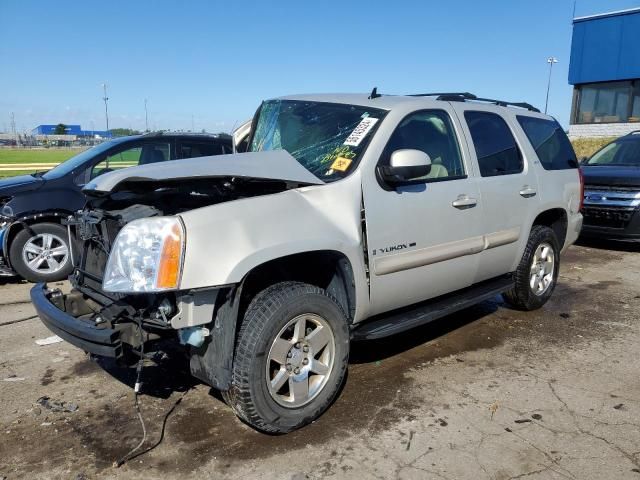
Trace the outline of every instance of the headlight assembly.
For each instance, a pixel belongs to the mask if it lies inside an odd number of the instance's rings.
[[[103,282],[104,291],[133,293],[154,292],[177,289],[180,281],[184,248],[184,227],[178,217],[152,217],[133,221],[124,226],[118,234],[108,259]]]

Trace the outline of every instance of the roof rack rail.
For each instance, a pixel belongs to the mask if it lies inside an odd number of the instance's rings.
[[[512,106],[521,108],[540,113],[540,110],[528,103],[524,102],[512,102],[500,100],[478,97],[470,92],[455,92],[453,93],[429,93],[415,94],[407,95],[412,97],[433,96],[437,97],[437,100],[448,101],[477,101],[491,103],[496,105],[505,107]]]
[[[475,95],[468,92],[448,92],[444,93],[440,92],[441,93],[429,93],[411,94],[406,96],[417,97],[427,96],[446,97],[461,97],[464,99],[474,100],[477,98]]]

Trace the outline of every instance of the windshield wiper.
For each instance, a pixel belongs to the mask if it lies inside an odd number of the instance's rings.
[[[46,171],[37,171],[31,174],[31,176],[35,178],[39,178],[43,176]]]

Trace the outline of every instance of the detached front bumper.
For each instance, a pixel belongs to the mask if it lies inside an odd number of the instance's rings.
[[[123,353],[123,343],[121,339],[121,331],[108,328],[99,328],[94,324],[74,317],[56,306],[50,299],[51,293],[43,283],[38,283],[31,290],[31,300],[41,320],[49,330],[71,344],[87,352],[105,357],[120,358]]]

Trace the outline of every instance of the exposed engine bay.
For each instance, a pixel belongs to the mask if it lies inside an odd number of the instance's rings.
[[[143,342],[176,335],[175,325],[171,325],[171,320],[178,312],[181,300],[190,292],[141,293],[131,294],[107,292],[101,287],[108,258],[119,231],[127,224],[137,219],[177,214],[202,207],[244,198],[277,193],[301,185],[284,181],[226,177],[201,177],[194,179],[177,179],[153,182],[137,180],[122,182],[116,190],[107,194],[87,192],[89,199],[85,208],[66,220],[72,242],[72,260],[74,264],[74,272],[71,278],[72,292],[67,295],[52,293],[50,298],[60,309],[92,325],[120,331],[123,342],[135,348]]]

